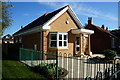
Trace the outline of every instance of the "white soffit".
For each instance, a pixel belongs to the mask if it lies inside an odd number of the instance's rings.
[[[94,34],[94,31],[93,30],[83,29],[74,29],[70,31],[74,34],[86,33],[87,34]]]

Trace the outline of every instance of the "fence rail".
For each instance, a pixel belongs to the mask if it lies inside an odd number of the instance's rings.
[[[56,63],[57,68],[56,69],[56,74],[59,74],[58,73],[58,67],[60,67],[65,69],[69,72],[68,73],[64,78],[69,79],[80,79],[80,80],[84,79],[88,80],[86,79],[102,80],[105,80],[103,79],[109,80],[112,75],[114,74],[114,77],[111,78],[117,79],[115,78],[120,78],[118,75],[119,73],[116,71],[119,71],[120,69],[120,58],[112,60],[112,61],[107,60],[101,61],[100,62],[96,60],[92,60],[90,56],[78,57],[73,57],[70,52],[69,54],[63,53],[44,53],[46,56],[46,60],[42,60],[42,56],[43,56],[41,51],[37,51],[26,49],[20,48],[20,61],[21,61],[26,64],[30,66],[34,66],[44,63]],[[56,76],[57,80],[59,78],[58,75],[57,75]],[[115,73],[117,72],[117,74]]]

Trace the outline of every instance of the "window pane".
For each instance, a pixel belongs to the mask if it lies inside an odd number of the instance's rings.
[[[62,40],[62,36],[63,35],[59,34],[59,40]]]
[[[57,47],[57,41],[51,41],[51,42],[50,46],[53,47]]]
[[[76,41],[77,43],[75,44],[79,45],[79,37],[76,37]]]
[[[79,51],[79,47],[76,47],[76,51]]]
[[[64,35],[64,40],[67,40],[67,35]]]
[[[59,46],[62,46],[62,41],[59,41]]]
[[[67,42],[65,40],[64,42],[64,46],[67,46]]]
[[[51,40],[57,40],[57,34],[51,34]]]

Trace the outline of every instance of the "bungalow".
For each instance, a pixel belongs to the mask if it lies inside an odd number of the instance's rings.
[[[111,49],[119,47],[117,46],[118,42],[118,38],[107,30],[109,29],[103,25],[101,27],[97,26],[92,23],[92,19],[90,16],[88,19],[88,23],[85,27],[85,29],[94,30],[94,34],[92,35],[91,36],[91,51],[96,53],[97,51],[97,53],[107,49]]]
[[[50,13],[46,13],[26,26],[15,33],[13,34],[15,43],[21,43],[23,48],[33,49],[35,50],[39,50],[45,52],[51,52],[66,53],[68,55],[70,52],[72,56],[80,56],[80,55],[85,53],[89,55],[93,54],[92,53],[90,47],[90,35],[94,33],[94,31],[93,30],[83,29],[81,24],[78,18],[74,12],[69,5],[67,5],[55,11]]]

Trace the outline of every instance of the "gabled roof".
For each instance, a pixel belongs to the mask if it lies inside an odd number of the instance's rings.
[[[106,30],[105,31],[102,27],[101,29],[100,27],[93,24],[88,24],[88,25],[84,27],[87,29],[89,28],[87,27],[91,28],[88,26],[91,26],[95,28],[97,28],[97,30],[98,30],[105,33],[106,34],[107,34],[113,37],[117,38],[117,37]]]
[[[12,35],[16,35],[26,31],[32,29],[36,27],[40,27],[37,29],[46,29],[44,27],[48,26],[48,25],[60,16],[66,11],[68,10],[68,11],[73,18],[76,24],[80,27],[82,27],[82,25],[77,17],[73,11],[68,4],[67,6],[65,6],[53,12],[49,13],[47,13],[43,15],[29,24],[15,33]]]

